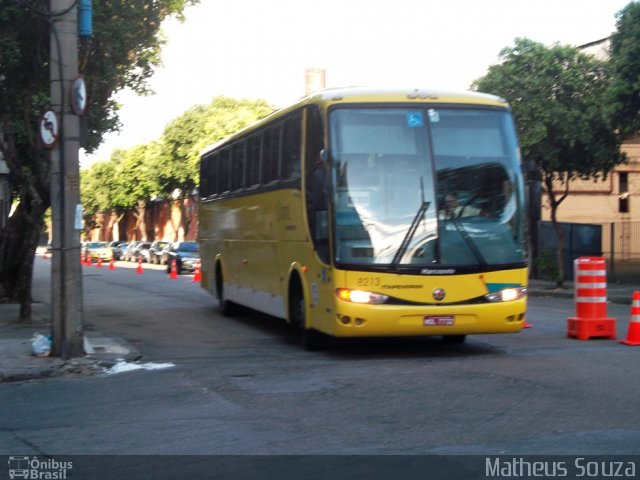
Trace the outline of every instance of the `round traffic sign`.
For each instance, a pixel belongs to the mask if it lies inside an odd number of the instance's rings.
[[[78,75],[72,82],[71,92],[70,96],[72,109],[76,114],[80,116],[84,114],[86,110],[87,106],[87,98],[86,85],[84,79],[82,75]]]
[[[60,132],[60,123],[56,114],[51,108],[47,108],[40,117],[38,124],[38,130],[40,139],[44,147],[48,149],[53,148],[59,138]]]

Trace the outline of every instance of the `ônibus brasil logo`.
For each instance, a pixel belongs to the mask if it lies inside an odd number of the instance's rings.
[[[67,471],[73,468],[72,462],[68,461],[59,461],[49,458],[45,460],[41,460],[37,457],[21,456],[10,456],[8,461],[9,477],[11,479],[50,480],[63,480],[67,479]]]

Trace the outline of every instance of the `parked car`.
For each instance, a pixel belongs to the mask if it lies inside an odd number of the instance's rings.
[[[88,257],[91,262],[99,260],[109,261],[113,258],[113,253],[109,245],[105,242],[88,242],[84,247],[83,254],[85,258]]]
[[[199,246],[197,242],[190,241],[186,242],[175,242],[171,244],[164,250],[163,255],[167,262],[167,273],[171,272],[172,265],[174,259],[176,262],[176,269],[178,274],[185,270],[190,271],[194,271],[196,266],[200,264]]]
[[[149,257],[148,256],[148,251],[151,244],[150,242],[137,241],[129,244],[126,251],[124,255],[124,259],[126,260],[135,262],[141,259],[142,261],[147,262]]]
[[[115,241],[110,243],[110,244],[114,257],[115,260],[121,260],[123,257],[125,251],[129,244],[125,241]]]
[[[137,252],[139,257],[141,257],[143,262],[149,262],[149,249],[151,245],[151,242],[142,242],[137,248]]]
[[[136,260],[135,253],[136,247],[143,242],[137,241],[133,241],[128,244],[128,245],[126,249],[123,253],[122,259],[125,261],[134,261]]]
[[[149,251],[149,263],[160,264],[162,260],[162,253],[165,248],[170,245],[168,241],[154,241],[149,248],[148,253]]]

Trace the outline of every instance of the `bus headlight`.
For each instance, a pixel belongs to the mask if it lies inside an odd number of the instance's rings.
[[[353,303],[372,304],[380,304],[384,303],[388,300],[388,296],[372,292],[342,288],[336,289],[335,291],[339,299]]]
[[[490,302],[505,302],[510,301],[517,300],[525,296],[527,292],[527,287],[518,287],[514,288],[509,288],[487,294],[486,293],[485,298]]]

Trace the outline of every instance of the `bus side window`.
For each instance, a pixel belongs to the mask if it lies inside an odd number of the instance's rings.
[[[215,195],[219,193],[219,178],[218,174],[219,162],[219,154],[215,152],[210,158],[210,166],[208,170],[209,186],[210,194]]]
[[[230,188],[230,169],[231,163],[230,152],[231,154],[230,148],[226,148],[220,152],[218,163],[218,167],[217,171],[218,175],[218,192],[221,193],[228,192]]]
[[[247,187],[251,187],[260,184],[260,158],[261,150],[262,136],[260,133],[252,136],[248,139],[246,182]]]
[[[245,187],[245,162],[246,142],[242,140],[233,145],[232,155],[231,176],[231,190],[237,190]]]
[[[326,166],[321,157],[321,152],[323,148],[323,131],[319,111],[310,107],[307,111],[306,165],[307,177],[307,200],[309,209],[315,211],[327,209],[326,188],[325,186],[328,173],[326,169]]]
[[[213,155],[209,155],[202,159],[200,167],[200,175],[199,190],[201,198],[206,198],[210,196],[213,192],[210,183],[210,173],[212,165]]]
[[[324,134],[322,120],[319,109],[312,105],[306,112],[306,152],[305,156],[307,196],[307,208],[309,223],[309,227],[316,250],[322,261],[329,263],[329,247],[328,240],[329,236],[327,211],[328,189],[327,183],[329,179],[326,163],[321,159],[321,152],[324,147]]]
[[[263,149],[262,154],[262,183],[265,184],[277,180],[279,176],[280,151],[281,125],[276,125],[265,132]]]
[[[300,129],[301,115],[297,113],[295,116],[285,121],[283,129],[282,154],[282,179],[296,179],[300,178],[301,166],[300,147],[301,133]]]

